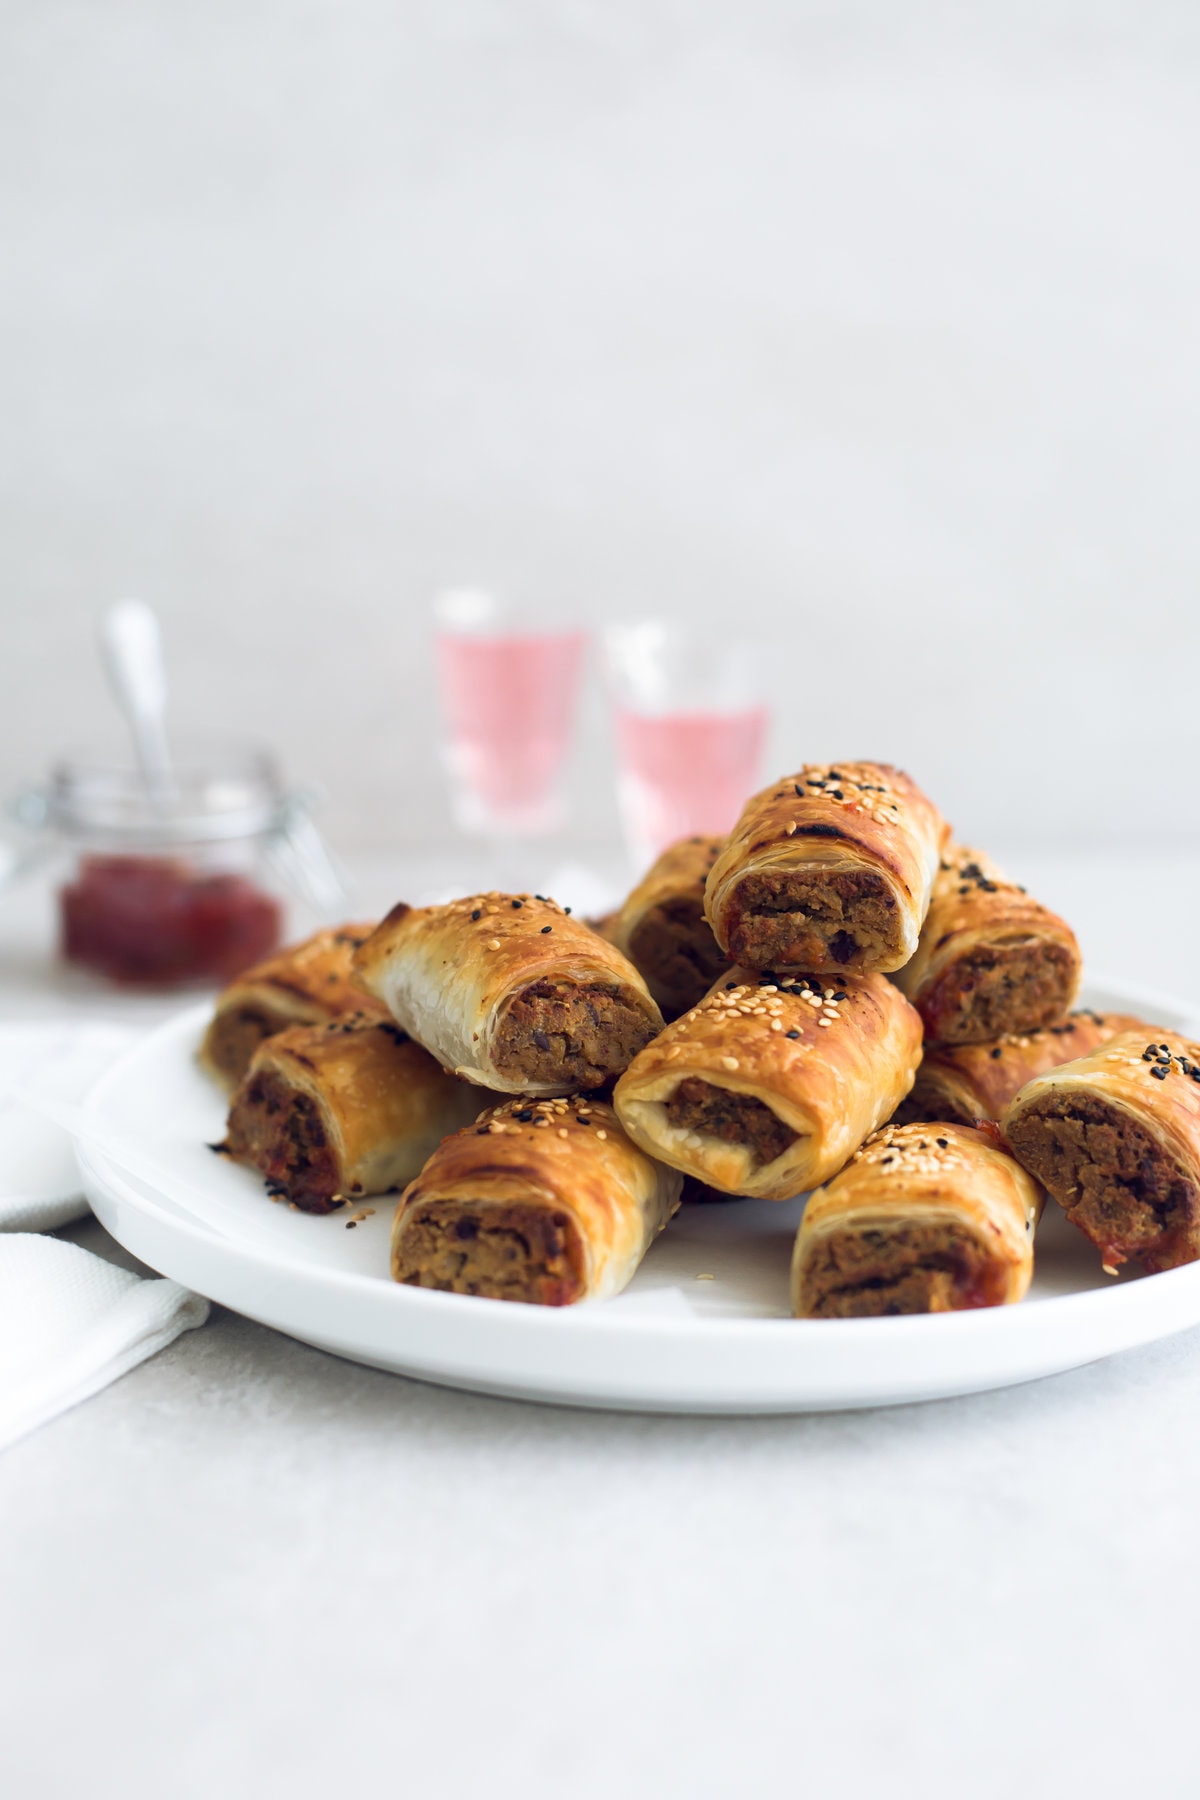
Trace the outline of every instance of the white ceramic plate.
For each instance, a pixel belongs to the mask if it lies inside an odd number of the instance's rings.
[[[258,1178],[204,1148],[223,1134],[223,1098],[193,1062],[208,1008],[198,1006],[137,1043],[97,1084],[87,1105],[103,1134],[137,1142],[153,1160],[153,1182],[124,1170],[115,1155],[85,1141],[78,1151],[87,1196],[102,1222],[130,1251],[164,1274],[260,1322],[349,1359],[435,1382],[492,1393],[587,1406],[687,1412],[784,1412],[876,1406],[945,1397],[1013,1384],[1075,1367],[1200,1323],[1200,1263],[1159,1275],[1104,1277],[1094,1249],[1051,1207],[1037,1237],[1037,1272],[1029,1298],[1018,1306],[942,1315],[847,1321],[794,1321],[788,1315],[788,1261],[802,1203],[732,1202],[683,1208],[654,1246],[628,1290],[612,1301],[557,1310],[399,1287],[387,1276],[391,1196],[365,1202],[375,1212],[351,1231],[343,1213],[317,1218],[268,1201]],[[1200,1028],[1176,1002],[1113,984],[1088,984],[1085,1004],[1133,1013],[1196,1036]]]

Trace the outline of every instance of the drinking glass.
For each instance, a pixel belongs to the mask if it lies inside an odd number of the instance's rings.
[[[764,699],[760,648],[746,640],[724,645],[676,623],[647,621],[608,628],[603,640],[612,701],[618,762],[618,795],[628,848],[637,867],[644,868],[672,841],[692,834],[723,834],[731,828],[757,782],[769,716]]]
[[[441,595],[435,603],[435,645],[446,734],[444,747],[456,823],[467,832],[498,839],[543,836],[563,823],[563,773],[576,711],[585,634],[580,629],[562,628],[476,590],[457,590]]]

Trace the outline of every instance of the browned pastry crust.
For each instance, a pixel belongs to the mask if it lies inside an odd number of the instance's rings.
[[[844,977],[836,982],[733,968],[701,1004],[670,1025],[636,1058],[615,1087],[614,1104],[627,1131],[648,1153],[720,1191],[774,1200],[787,1198],[831,1176],[876,1126],[889,1117],[910,1087],[920,1055],[921,1021],[891,982],[878,975]]]
[[[399,905],[354,955],[355,979],[447,1068],[480,1085],[504,1092],[560,1095],[599,1087],[617,1075],[662,1026],[661,1015],[640,974],[617,949],[553,901],[540,896],[488,893],[421,910]]]
[[[995,1132],[940,1123],[931,1125],[889,1126],[871,1138],[837,1177],[810,1197],[796,1242],[792,1275],[793,1312],[799,1317],[832,1319],[957,1310],[1015,1302],[1026,1293],[1033,1269],[1033,1234],[1042,1201],[1036,1183],[999,1144]]]
[[[898,970],[915,952],[948,826],[908,776],[887,764],[843,761],[833,765],[810,765],[749,800],[706,882],[706,913],[720,947],[735,962],[754,969],[792,969],[836,973]]]
[[[349,1198],[385,1192],[410,1179],[442,1137],[476,1117],[484,1100],[479,1090],[443,1072],[431,1056],[392,1023],[361,1015],[319,1025],[292,1027],[262,1042],[232,1100],[224,1148],[230,1156],[260,1170],[273,1197],[288,1199],[303,1211],[329,1212]]]
[[[375,930],[371,924],[349,924],[322,930],[241,973],[219,996],[199,1052],[201,1064],[224,1085],[232,1088],[242,1079],[259,1044],[276,1033],[296,1024],[311,1024],[356,1013],[374,1013],[386,1018],[386,1009],[367,998],[351,979],[352,954]]]
[[[1001,1128],[1015,1155],[1063,1207],[1069,1219],[1095,1243],[1107,1269],[1132,1259],[1153,1272],[1200,1259],[1200,1047],[1175,1032],[1144,1028],[1120,1033],[1086,1055],[1035,1078],[1016,1095],[1002,1117]]]
[[[617,1293],[628,1283],[649,1246],[678,1205],[682,1178],[643,1155],[627,1138],[610,1106],[596,1100],[523,1098],[489,1111],[476,1125],[445,1139],[406,1191],[397,1209],[392,1241],[392,1275],[398,1282],[456,1293],[558,1306]]]
[[[704,913],[705,881],[725,841],[719,837],[691,836],[667,847],[623,904],[612,925],[611,938],[643,975],[650,991],[666,1018],[674,1018],[699,1002],[729,965],[714,937]]]
[[[981,1119],[997,1121],[1016,1093],[1037,1075],[1087,1053],[1120,1032],[1132,1029],[1152,1030],[1130,1015],[1097,1013],[1084,1008],[1053,1025],[1031,1033],[1000,1038],[993,1043],[926,1046],[913,1089],[894,1115],[894,1123],[941,1120],[970,1125]]]
[[[1064,1016],[1078,989],[1082,968],[1079,945],[1067,924],[1005,877],[981,852],[954,844],[943,852],[916,954],[894,977],[921,1014],[929,1043],[981,1043],[1051,1025]]]

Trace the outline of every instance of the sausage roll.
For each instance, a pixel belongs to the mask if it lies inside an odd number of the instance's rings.
[[[1130,1029],[1151,1030],[1133,1017],[1120,1014],[1103,1015],[1084,1009],[1073,1013],[1059,1023],[1025,1035],[1004,1037],[991,1044],[926,1046],[913,1089],[894,1115],[894,1124],[934,1120],[971,1124],[978,1120],[998,1120],[1011,1099],[1028,1081],[1052,1068],[1087,1053],[1120,1032]]]
[[[1018,1302],[1028,1290],[1033,1268],[1033,1237],[1043,1198],[1035,1182],[997,1143],[994,1130],[945,1125],[888,1127],[866,1143],[840,1175],[809,1198],[797,1238],[792,1267],[792,1312],[802,1318],[847,1318],[948,1311]]]
[[[920,1018],[890,982],[878,975],[846,977],[838,984],[734,968],[700,1005],[669,1026],[634,1060],[615,1088],[614,1105],[629,1136],[650,1154],[722,1192],[780,1201],[833,1175],[910,1090],[921,1054]]]
[[[351,959],[356,948],[370,936],[374,926],[362,924],[322,929],[313,936],[244,971],[220,995],[200,1049],[200,1063],[224,1085],[232,1088],[242,1079],[260,1042],[287,1027],[376,1009],[351,982]],[[386,1017],[386,1009],[379,1007],[379,1016]]]
[[[922,1015],[929,1042],[978,1043],[1051,1025],[1065,1015],[1077,993],[1082,969],[1080,950],[1072,931],[1060,918],[1012,883],[980,852],[954,844],[942,855],[929,909],[915,955],[894,978]]]
[[[668,846],[624,903],[611,930],[611,939],[642,974],[651,993],[667,1018],[674,1018],[700,1001],[729,964],[716,942],[704,912],[705,880],[725,839],[696,836]]]
[[[1019,1161],[1039,1180],[1100,1251],[1105,1268],[1111,1272],[1127,1260],[1139,1261],[1150,1272],[1168,1269],[1200,1258],[1200,1048],[1175,1032],[1142,1029],[1120,1033],[1085,1056],[1039,1075],[1016,1095],[1001,1118],[1001,1130]]]
[[[902,967],[915,954],[948,828],[938,812],[905,773],[883,763],[842,762],[835,765],[810,765],[749,801],[706,880],[706,913],[717,941],[730,960],[755,969],[799,968],[810,972],[889,971]]]
[[[662,1017],[641,976],[618,950],[554,902],[541,896],[488,893],[418,910],[399,904],[354,955],[355,978],[443,1065],[474,1083],[504,1092],[559,1095],[599,1087],[621,1071],[662,1026]]]
[[[227,1154],[260,1170],[273,1197],[286,1198],[305,1211],[326,1213],[349,1199],[396,1189],[415,1174],[442,1137],[476,1118],[484,1102],[479,1090],[442,1071],[434,1059],[389,1020],[382,1023],[362,1017],[292,1028],[261,1043],[232,1101],[224,1149]]]
[[[628,1140],[610,1106],[599,1101],[518,1099],[486,1113],[476,1125],[444,1140],[401,1198],[392,1232],[392,1275],[398,1283],[555,1307],[615,1295],[628,1283],[653,1240],[678,1206],[682,1177],[649,1159]]]

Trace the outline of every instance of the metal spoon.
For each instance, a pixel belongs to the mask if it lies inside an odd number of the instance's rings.
[[[130,726],[140,767],[149,793],[160,802],[169,796],[173,787],[172,765],[165,725],[167,686],[160,628],[155,611],[143,601],[128,598],[111,605],[100,621],[100,642],[105,669],[114,694]]]

